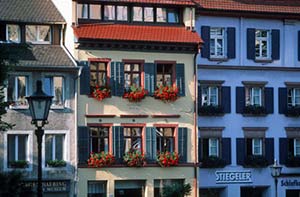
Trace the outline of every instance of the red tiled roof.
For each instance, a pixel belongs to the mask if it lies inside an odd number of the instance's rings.
[[[201,9],[210,9],[226,11],[241,11],[254,12],[275,13],[300,14],[300,0],[196,0],[196,1],[200,6],[200,11],[201,13]]]
[[[189,30],[186,30],[185,27],[177,27],[155,26],[129,25],[123,24],[94,24],[92,25],[84,25],[73,27],[75,36],[79,39],[85,39],[108,40],[131,41],[158,42],[169,43],[184,43],[197,44],[203,41],[198,34]]]
[[[110,2],[118,2],[133,3],[154,4],[159,4],[176,5],[188,5],[192,6],[196,5],[191,1],[193,0],[103,0],[101,1]]]

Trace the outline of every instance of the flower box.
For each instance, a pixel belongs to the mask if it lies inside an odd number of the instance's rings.
[[[127,166],[132,167],[141,167],[145,165],[145,155],[138,150],[134,149],[132,149],[125,153],[125,156],[124,154],[123,159]]]
[[[13,161],[9,163],[9,164],[11,168],[27,168],[28,166],[28,161],[22,160],[15,160],[17,161]]]
[[[300,167],[300,156],[288,156],[288,158],[286,162],[286,166],[289,167]]]
[[[224,114],[224,110],[222,106],[218,105],[214,106],[215,105],[206,105],[204,106],[200,106],[198,109],[198,111],[199,115],[206,116],[211,116]]]
[[[244,162],[244,166],[246,167],[261,168],[266,167],[268,166],[268,162],[266,158],[264,157],[266,156],[258,155],[249,155],[245,158]]]
[[[179,94],[178,96],[179,91],[177,87],[165,86],[161,86],[157,88],[154,93],[154,98],[159,99],[165,102],[171,102],[175,101],[179,98]]]
[[[63,160],[49,160],[46,162],[48,167],[65,167],[66,166],[66,162]]]
[[[139,102],[143,99],[144,99],[147,94],[148,94],[148,91],[143,88],[139,88],[134,86],[131,86],[129,90],[124,92],[123,98],[127,99],[131,102]]]
[[[98,100],[99,101],[101,101],[106,98],[111,97],[111,92],[109,87],[101,87],[97,86],[95,87],[94,88],[94,89],[92,93],[92,97]]]
[[[299,117],[300,115],[300,107],[298,106],[291,106],[293,107],[288,107],[286,112],[286,116],[295,117]]]
[[[97,153],[90,153],[90,158],[88,160],[88,166],[91,167],[105,167],[110,166],[115,163],[115,156],[113,154],[102,151],[103,152]]]
[[[245,114],[260,115],[265,115],[266,113],[266,108],[262,106],[252,105],[247,105],[249,106],[245,106],[243,112]]]
[[[222,168],[226,166],[226,162],[221,158],[216,156],[210,156],[208,157],[207,157],[201,160],[201,168]]]
[[[157,154],[157,161],[160,166],[163,167],[177,166],[179,162],[179,154],[176,152],[171,152],[165,151],[167,152],[161,152]]]

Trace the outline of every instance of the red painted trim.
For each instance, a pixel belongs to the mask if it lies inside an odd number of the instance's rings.
[[[175,127],[174,131],[175,145],[175,152],[177,152],[177,154],[179,149],[178,148],[178,127],[179,126]]]
[[[154,63],[157,64],[171,64],[175,65],[176,63],[176,61],[162,60],[155,60]]]
[[[165,114],[161,115],[159,114],[157,115],[155,114],[150,116],[153,118],[180,118],[180,115],[178,114]]]
[[[109,153],[113,154],[113,135],[112,132],[113,134],[112,126],[109,128]]]
[[[146,123],[121,123],[121,126],[126,127],[145,127],[146,125]]]
[[[85,116],[88,118],[112,118],[116,116],[117,115],[109,114],[86,114]]]
[[[154,127],[162,127],[166,128],[167,127],[178,127],[178,124],[165,124],[161,123],[163,124],[153,124]]]
[[[141,59],[122,59],[122,62],[127,63],[133,63],[144,64],[145,62],[145,60]]]
[[[122,114],[121,113],[120,118],[146,118],[150,115],[140,114]]]
[[[88,58],[88,61],[91,62],[102,62],[107,63],[111,61],[111,59],[109,58]]]
[[[112,127],[113,125],[113,123],[87,123],[87,126],[90,127]]]

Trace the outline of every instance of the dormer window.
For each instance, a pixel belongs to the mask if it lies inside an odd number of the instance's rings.
[[[91,4],[89,8],[89,18],[92,19],[99,19],[103,18],[101,16],[101,5]]]
[[[10,24],[6,26],[6,36],[7,34],[6,38],[7,42],[20,43],[20,27],[21,26],[17,25]]]
[[[82,18],[87,19],[88,17],[88,4],[78,4],[77,7],[77,12],[78,18]]]
[[[36,43],[41,44],[49,44],[51,40],[51,30],[50,26],[44,25],[26,25],[26,42]]]
[[[109,5],[105,5],[104,8],[104,20],[112,20],[123,21],[127,21],[128,19],[128,7],[126,6],[119,6]]]
[[[174,9],[162,8],[157,8],[156,11],[156,21],[158,22],[167,23],[165,22],[170,23],[179,23],[179,14],[178,10]]]
[[[136,22],[154,22],[154,9],[151,7],[133,7],[133,21]]]

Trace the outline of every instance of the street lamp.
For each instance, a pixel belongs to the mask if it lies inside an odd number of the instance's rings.
[[[42,84],[41,80],[36,81],[37,88],[36,92],[32,95],[25,98],[28,100],[30,113],[32,118],[31,124],[34,124],[36,127],[35,134],[37,138],[38,148],[38,188],[37,186],[38,197],[42,197],[43,193],[42,188],[42,166],[41,162],[42,152],[42,140],[44,133],[43,126],[49,122],[47,121],[50,108],[52,101],[53,96],[50,96],[44,93],[42,89]]]
[[[278,178],[281,174],[282,166],[278,165],[278,163],[276,159],[275,158],[274,163],[271,167],[270,165],[271,173],[271,174],[275,181],[275,197],[279,196],[278,195],[277,190],[278,181]]]

